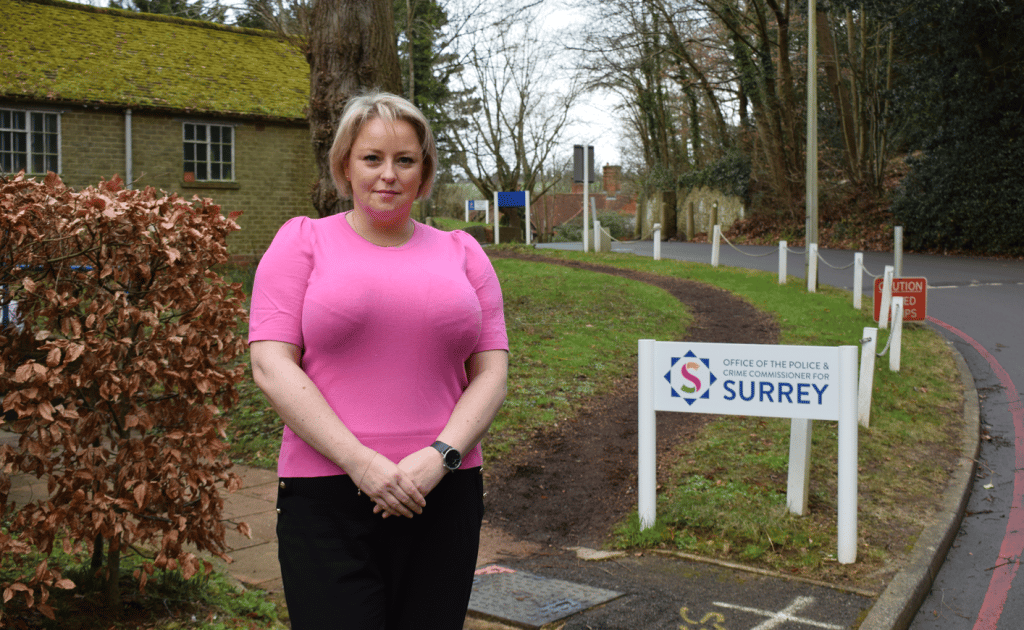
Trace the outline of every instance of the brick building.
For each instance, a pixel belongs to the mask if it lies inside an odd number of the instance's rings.
[[[538,200],[531,210],[534,232],[547,239],[557,227],[580,216],[582,212],[582,202],[583,184],[573,183],[570,193],[558,193],[548,194]],[[591,192],[588,196],[598,214],[612,213],[628,216],[636,216],[637,204],[634,196],[622,194],[621,175],[621,166],[605,165],[603,169],[602,178],[603,192]]]
[[[302,214],[316,216],[308,196],[316,171],[305,114],[308,97],[308,64],[296,48],[271,33],[169,17],[98,8],[56,0],[0,0],[0,173],[12,174],[24,169],[32,176],[56,171],[67,185],[78,189],[118,175],[136,187],[150,186],[189,197],[210,197],[226,212],[241,211],[241,230],[229,236],[229,252],[242,258],[261,255],[279,226],[290,217]]]

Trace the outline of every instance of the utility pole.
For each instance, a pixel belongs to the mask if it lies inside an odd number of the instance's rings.
[[[805,240],[805,270],[809,275],[811,260],[811,244],[818,244],[819,219],[818,214],[818,172],[817,109],[817,67],[816,0],[809,0],[808,9],[807,116],[806,145],[805,204],[806,211]]]

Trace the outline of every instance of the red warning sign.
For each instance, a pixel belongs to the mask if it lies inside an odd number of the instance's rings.
[[[904,277],[893,279],[892,297],[904,297],[904,306],[903,321],[922,321],[926,320],[927,296],[927,279],[922,277]],[[874,284],[874,304],[873,313],[874,321],[879,321],[883,282],[883,278],[876,278]]]

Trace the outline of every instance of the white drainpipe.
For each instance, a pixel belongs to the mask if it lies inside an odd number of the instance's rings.
[[[125,185],[128,190],[132,188],[133,175],[132,166],[133,161],[132,152],[132,109],[126,109],[125,114]]]

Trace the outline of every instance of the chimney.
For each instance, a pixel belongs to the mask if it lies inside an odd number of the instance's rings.
[[[621,166],[605,165],[603,168],[603,184],[605,192],[611,197],[615,197],[617,193],[621,188]]]

